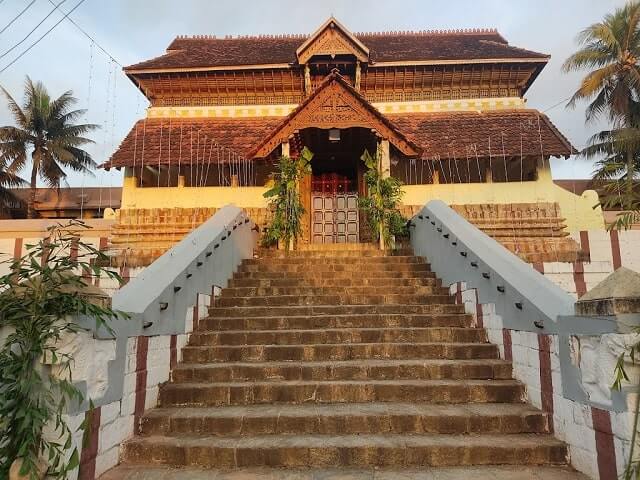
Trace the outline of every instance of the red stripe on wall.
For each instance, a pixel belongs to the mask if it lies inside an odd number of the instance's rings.
[[[544,266],[543,262],[534,262],[533,264],[533,268],[537,271],[542,274],[544,274]]]
[[[126,285],[130,280],[130,271],[129,267],[123,266],[124,267],[120,267],[120,271],[119,273],[123,281],[123,285]]]
[[[483,321],[483,317],[482,304],[480,304],[477,289],[475,289],[476,305],[476,325],[479,329],[484,327]]]
[[[23,242],[23,238],[16,238],[14,244],[14,253],[13,251],[14,260],[18,260],[22,256]]]
[[[455,298],[456,304],[461,304],[462,302],[462,286],[461,282],[457,282],[456,285],[456,291]]]
[[[82,448],[78,476],[78,480],[95,480],[96,461],[99,444],[99,436],[101,417],[101,407],[97,407],[85,413],[85,420],[87,428],[85,432],[86,438],[86,443]]]
[[[503,328],[503,336],[504,352],[505,360],[510,361],[512,361],[512,346],[511,331],[508,329]]]
[[[136,433],[139,433],[139,426],[141,417],[144,413],[146,398],[147,374],[147,361],[149,337],[139,336],[137,339],[136,366],[136,387],[135,396],[134,419],[134,428]]]
[[[73,238],[71,242],[70,253],[70,259],[74,261],[78,259],[79,245],[79,240],[76,236],[75,238]]]
[[[600,480],[618,479],[616,461],[616,457],[613,433],[612,433],[610,413],[607,411],[592,407],[591,408],[592,419],[595,432],[596,447],[599,476]]]
[[[581,262],[573,262],[573,277],[576,289],[577,296],[580,297],[585,294],[587,290],[585,278],[584,273],[584,264]]]
[[[553,393],[553,385],[551,365],[551,354],[550,345],[551,343],[549,335],[542,334],[538,334],[540,373],[541,395],[542,410],[549,415],[549,423],[550,431],[553,431],[553,414],[554,410]]]
[[[177,335],[171,335],[170,340],[170,369],[173,370],[177,364]]]
[[[619,234],[617,230],[612,230],[610,233],[612,256],[613,262],[613,266],[614,270],[618,269],[622,266],[620,246],[619,239]]]
[[[586,255],[590,262],[590,245],[588,231],[580,231],[580,241],[581,251]]]

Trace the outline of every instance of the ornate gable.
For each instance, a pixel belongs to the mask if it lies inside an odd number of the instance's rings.
[[[325,80],[312,95],[295,110],[260,144],[253,156],[257,158],[264,158],[282,143],[287,141],[295,132],[307,128],[318,128],[322,129],[362,127],[372,129],[380,136],[386,139],[405,155],[409,157],[415,157],[419,155],[420,149],[403,135],[400,131],[346,82],[335,70]]]
[[[350,32],[333,17],[331,17],[308,39],[297,49],[296,53],[300,64],[306,64],[314,55],[325,55],[333,57],[342,54],[349,54],[354,55],[360,62],[368,62],[369,56],[369,49],[364,45]]]

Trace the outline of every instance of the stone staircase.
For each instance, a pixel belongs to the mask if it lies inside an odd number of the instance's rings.
[[[123,446],[121,466],[105,475],[104,479],[182,478],[331,479],[420,478],[563,479],[581,478],[567,467],[567,448],[550,434],[548,415],[526,404],[524,386],[512,379],[511,363],[499,359],[497,347],[487,342],[485,330],[472,327],[472,319],[445,289],[425,261],[404,249],[389,257],[372,248],[293,252],[259,251],[256,258],[245,261],[211,309],[209,317],[201,320],[183,351],[183,361],[172,371],[172,380],[160,388],[160,407],[147,412],[141,421],[139,434]]]

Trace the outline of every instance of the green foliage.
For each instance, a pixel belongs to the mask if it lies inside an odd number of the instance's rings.
[[[638,430],[640,415],[640,386],[636,386],[637,394],[632,435],[630,446],[629,459],[621,478],[625,480],[636,480],[640,479],[640,462],[634,458],[634,453],[636,446],[637,430]],[[636,364],[636,359],[640,350],[640,340],[629,347],[618,358],[614,372],[614,382],[611,389],[617,390],[621,390],[624,382],[629,382],[629,377],[625,369],[625,363],[628,356],[632,364]],[[640,333],[640,326],[633,329],[635,333]]]
[[[264,194],[264,198],[269,198],[269,206],[273,213],[273,221],[264,234],[263,241],[266,245],[271,245],[280,241],[284,241],[286,250],[290,248],[291,242],[297,239],[302,232],[302,226],[301,219],[305,212],[299,191],[299,181],[303,176],[311,173],[311,161],[313,157],[313,153],[305,147],[297,160],[283,155],[280,159],[278,171],[273,176],[274,186]]]
[[[366,196],[359,199],[359,205],[364,211],[371,229],[378,235],[378,239],[382,236],[385,248],[390,248],[393,237],[407,235],[406,219],[399,213],[398,206],[403,194],[401,181],[393,177],[387,176],[382,171],[380,152],[374,157],[366,149],[361,157],[367,168],[364,179],[367,190]]]
[[[125,315],[91,300],[85,293],[89,285],[82,277],[83,272],[88,272],[89,276],[103,276],[122,281],[118,274],[98,266],[106,259],[104,253],[78,239],[78,230],[89,227],[78,221],[72,221],[65,225],[58,225],[49,229],[49,236],[37,244],[27,246],[27,253],[19,259],[2,261],[0,265],[10,266],[10,273],[0,277],[0,329],[9,333],[0,348],[0,478],[7,478],[10,466],[17,457],[24,461],[20,473],[34,480],[38,478],[38,466],[44,459],[49,467],[49,475],[63,480],[79,464],[79,452],[72,444],[72,432],[63,417],[69,408],[77,408],[84,400],[83,395],[72,383],[71,372],[73,357],[59,350],[58,343],[65,335],[78,333],[82,328],[74,322],[74,315],[84,315],[94,319],[97,328],[103,327],[110,331],[109,322],[112,318]]]
[[[4,88],[0,87],[8,103],[8,109],[14,118],[15,126],[0,127],[0,172],[10,175],[9,181],[22,169],[26,167],[30,155],[31,161],[30,196],[28,202],[28,217],[34,219],[35,191],[38,176],[50,187],[57,189],[66,178],[65,167],[80,172],[88,172],[96,166],[90,155],[80,147],[94,142],[84,136],[99,127],[92,124],[76,124],[75,122],[83,116],[86,110],[72,110],[77,101],[69,90],[56,99],[51,98],[47,90],[41,82],[34,83],[28,76],[25,82],[24,104],[20,106]],[[0,174],[0,183],[4,180]]]

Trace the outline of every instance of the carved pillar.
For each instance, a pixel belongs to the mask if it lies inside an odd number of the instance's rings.
[[[308,64],[305,64],[304,71],[304,78],[305,94],[310,96],[312,88],[311,83],[310,68]]]
[[[281,145],[282,150],[281,153],[282,156],[289,157],[290,155],[290,145],[288,141],[287,142],[283,142]]]
[[[356,65],[355,76],[354,87],[356,91],[360,91],[361,77],[361,65],[360,61],[357,61]]]

